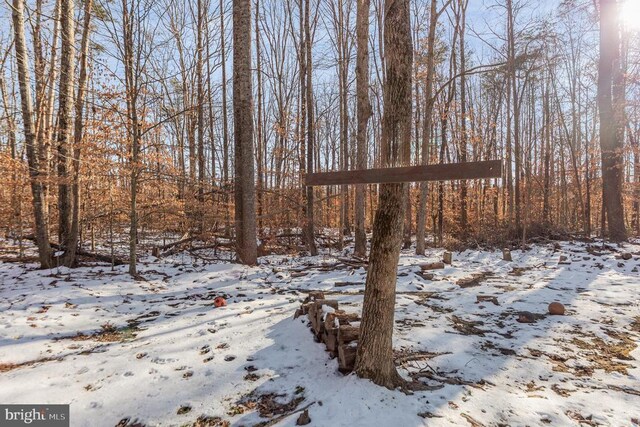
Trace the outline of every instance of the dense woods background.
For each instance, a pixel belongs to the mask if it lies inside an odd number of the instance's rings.
[[[234,35],[250,47],[244,71],[233,78],[233,16],[232,1],[117,0],[15,0],[2,6],[0,40],[0,224],[21,256],[23,239],[36,238],[45,267],[58,246],[123,256],[176,240],[192,237],[222,245],[234,236],[239,173],[253,165],[256,175],[242,187],[255,190],[255,210],[259,253],[305,248],[314,253],[315,243],[342,246],[352,235],[360,235],[356,252],[363,256],[363,231],[370,231],[378,201],[377,186],[304,188],[305,172],[383,167],[382,138],[384,67],[383,0],[252,0],[250,15],[239,21],[247,31]],[[499,244],[542,236],[594,236],[609,233],[616,241],[640,231],[640,42],[633,18],[617,20],[622,6],[614,1],[524,1],[415,0],[411,2],[411,39],[413,44],[411,148],[407,164],[449,163],[502,158],[506,163],[504,178],[463,182],[411,184],[406,200],[405,245],[418,234],[418,252],[427,244]],[[253,158],[239,158],[233,128],[244,112],[252,123]],[[249,91],[252,107],[234,106],[233,83]],[[614,211],[619,206],[622,224],[604,220],[603,193]],[[611,111],[599,107],[608,78]],[[368,12],[369,19],[356,19],[357,3]],[[613,68],[603,78],[602,53]],[[75,250],[66,250],[64,263],[75,263]],[[599,37],[599,25],[609,25],[608,39]],[[603,166],[615,176],[603,181]],[[614,145],[604,145],[603,134],[610,135]],[[358,40],[367,47],[357,54]]]

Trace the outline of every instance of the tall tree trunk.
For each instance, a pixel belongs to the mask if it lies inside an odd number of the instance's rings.
[[[404,196],[406,184],[382,184],[378,209],[375,216],[363,307],[360,338],[356,357],[356,372],[361,377],[371,379],[374,383],[390,388],[398,386],[402,381],[394,365],[392,343],[394,320],[396,276],[402,237],[405,203]],[[411,37],[410,0],[385,0],[384,36],[386,76],[384,86],[384,116],[382,126],[382,145],[381,155],[383,166],[408,165],[411,139],[412,101],[411,97],[413,54]]]
[[[343,0],[338,0],[338,19],[339,25],[337,34],[339,71],[338,75],[340,92],[339,100],[340,104],[340,147],[341,170],[349,170],[349,137],[348,126],[349,122],[348,97],[348,66],[349,62],[348,51],[348,39],[346,29],[348,25],[345,21]],[[349,221],[349,189],[347,185],[341,185],[342,198],[341,207],[341,236],[349,236],[351,232]]]
[[[543,200],[543,204],[542,221],[545,226],[550,226],[550,204],[549,200],[550,194],[550,178],[551,144],[551,113],[549,97],[550,99],[550,75],[545,80],[544,98],[543,103],[544,127],[543,158],[544,167]]]
[[[633,195],[633,219],[635,232],[637,236],[640,236],[640,132],[637,131],[633,132],[629,130],[631,142],[633,148],[634,156],[633,172],[635,179]]]
[[[616,0],[600,0],[600,53],[598,72],[598,101],[600,124],[600,138],[603,184],[603,191],[606,195],[605,204],[609,235],[610,239],[614,241],[623,241],[627,239],[627,234],[624,221],[624,209],[622,195],[623,161],[623,145],[620,116],[623,115],[623,101],[624,93],[620,94],[617,87],[621,82],[619,21],[619,8]]]
[[[129,239],[129,274],[137,277],[137,246],[138,234],[137,195],[141,131],[137,108],[138,92],[138,86],[134,68],[134,33],[136,16],[134,14],[134,6],[129,4],[129,0],[122,0],[123,14],[122,18],[123,38],[123,55],[127,109],[127,132],[131,141],[130,162],[130,195],[129,218],[130,222]]]
[[[433,110],[435,102],[435,98],[433,94],[433,85],[435,70],[435,39],[438,15],[437,6],[437,0],[431,0],[430,17],[428,36],[425,91],[425,107],[423,123],[423,128],[421,152],[421,159],[423,166],[429,163],[429,147],[433,125]],[[426,231],[428,184],[427,182],[420,182],[420,188],[417,217],[416,242],[416,254],[424,256],[426,243],[425,238]]]
[[[228,118],[227,89],[226,60],[225,25],[224,0],[220,0],[219,6],[220,8],[221,60],[222,76],[222,109],[223,131],[223,165],[222,178],[224,194],[225,214],[225,235],[230,236],[230,217],[229,194],[229,141]]]
[[[264,160],[264,140],[263,117],[263,82],[261,45],[260,28],[260,0],[256,0],[255,25],[256,61],[257,83],[257,114],[256,123],[257,127],[256,131],[257,151],[256,149],[257,175],[257,208],[258,218],[261,218],[264,212],[264,201],[265,189],[263,164]],[[258,235],[262,230],[262,220],[258,220]]]
[[[459,6],[460,20],[459,28],[460,36],[460,67],[461,71],[460,82],[460,103],[461,113],[460,122],[461,126],[460,145],[460,162],[467,162],[467,116],[466,77],[465,73],[466,67],[465,37],[466,27],[466,11],[469,0],[459,0],[460,4]],[[466,237],[468,232],[467,203],[467,183],[465,179],[460,182],[460,225],[462,236]]]
[[[56,66],[58,49],[58,41],[60,37],[60,28],[61,0],[56,0],[54,7],[54,18],[52,42],[50,52],[50,66],[49,73],[47,77],[47,93],[42,103],[43,111],[36,110],[36,116],[41,118],[36,123],[36,139],[39,153],[40,171],[44,197],[44,213],[48,219],[50,209],[47,200],[52,186],[47,183],[50,174],[51,154],[52,149],[51,144],[54,138],[54,134],[56,119],[54,112],[55,98],[55,84],[59,67]]]
[[[369,98],[369,34],[370,0],[358,0],[357,6],[356,29],[357,50],[356,69],[357,115],[357,168],[363,170],[367,168],[367,135],[368,121],[372,114],[372,109]],[[360,257],[366,256],[367,242],[365,228],[365,185],[357,185],[355,191],[355,246],[354,255]]]
[[[59,228],[58,233],[61,247],[66,253],[69,249],[67,245],[71,243],[72,201],[71,181],[69,175],[71,152],[70,148],[71,142],[71,134],[75,72],[75,37],[74,0],[61,0],[61,29],[62,39],[60,61],[59,101],[58,118],[57,149],[57,169],[59,182],[58,187]],[[69,267],[73,266],[74,257],[63,257],[63,263]]]
[[[233,102],[234,114],[235,176],[235,215],[236,249],[239,260],[247,265],[255,265],[257,261],[255,198],[254,173],[252,83],[251,64],[251,0],[233,0]]]
[[[307,91],[307,66],[306,45],[305,38],[306,34],[305,29],[305,4],[304,0],[300,0],[299,5],[299,26],[298,30],[299,32],[298,54],[299,66],[299,88],[298,119],[296,124],[297,146],[299,153],[299,166],[300,178],[301,184],[304,180],[304,176],[307,172],[306,153],[306,148],[307,105],[306,101]],[[307,189],[302,183],[301,194],[302,201],[301,208],[303,221],[302,230],[303,243],[310,249],[309,242],[312,238],[308,233],[307,218]]]
[[[521,190],[520,186],[521,170],[520,124],[520,104],[518,96],[517,74],[515,44],[515,25],[514,8],[511,0],[506,1],[508,23],[507,27],[508,31],[508,57],[510,85],[513,109],[513,135],[514,147],[513,156],[515,157],[514,184],[515,185],[514,194],[515,224],[516,232],[520,234],[521,228]]]
[[[14,41],[18,73],[18,79],[20,90],[22,115],[31,189],[35,223],[35,235],[41,268],[50,268],[52,264],[52,256],[49,238],[48,221],[45,211],[44,191],[41,179],[41,164],[39,156],[42,147],[36,146],[36,138],[33,117],[34,113],[30,85],[31,80],[28,65],[24,20],[24,0],[12,0],[12,15],[14,30]]]
[[[92,9],[93,0],[85,0],[84,5],[83,29],[81,42],[80,63],[80,68],[78,80],[78,88],[75,103],[75,111],[74,134],[73,176],[71,200],[72,206],[72,216],[71,227],[68,240],[66,244],[66,250],[64,262],[65,265],[72,266],[76,264],[76,253],[78,244],[80,224],[79,225],[80,195],[79,188],[80,166],[81,146],[84,129],[84,110],[88,72],[89,41]]]
[[[196,60],[197,110],[197,130],[198,128],[197,140],[198,185],[197,186],[198,192],[197,197],[199,206],[197,215],[198,221],[197,225],[200,233],[204,232],[204,207],[205,177],[206,179],[204,144],[205,126],[204,115],[205,101],[204,78],[204,61],[203,57],[204,49],[204,38],[203,33],[205,25],[204,21],[208,18],[206,10],[202,0],[197,0],[197,28],[196,32],[197,46]]]
[[[310,0],[305,0],[305,24],[304,28],[305,32],[305,50],[304,54],[306,57],[305,61],[306,69],[306,111],[307,117],[306,136],[307,142],[306,151],[307,173],[313,172],[313,155],[315,147],[315,123],[313,99],[312,72],[313,67],[312,50],[310,11]],[[315,257],[318,253],[314,238],[314,196],[313,187],[309,186],[306,189],[306,222],[305,226],[307,247],[311,255]]]

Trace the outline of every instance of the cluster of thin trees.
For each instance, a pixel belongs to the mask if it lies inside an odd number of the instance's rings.
[[[251,264],[281,236],[294,236],[313,255],[320,236],[333,229],[339,246],[354,235],[356,255],[364,256],[376,213],[401,199],[405,247],[415,238],[417,253],[424,253],[427,243],[443,244],[447,238],[493,242],[507,238],[525,239],[537,234],[602,234],[618,242],[640,232],[640,188],[639,35],[619,20],[621,0],[564,0],[545,8],[527,0],[484,1],[484,13],[470,0],[389,1],[381,0],[200,0],[190,2],[137,0],[14,0],[4,6],[7,25],[0,30],[0,161],[3,171],[0,192],[0,218],[7,235],[36,241],[42,266],[76,265],[77,251],[96,250],[107,241],[128,249],[131,274],[135,274],[139,241],[158,236],[232,237],[236,242],[238,259]],[[391,165],[450,163],[504,158],[504,178],[444,183],[417,183],[401,186],[402,198],[374,185],[304,188],[306,172],[372,168]],[[411,54],[408,72],[397,75],[396,54]],[[409,115],[396,130],[387,128],[395,108]],[[390,8],[406,6],[397,23],[387,22]],[[388,146],[389,132],[403,134],[402,144]],[[408,79],[408,86],[395,87],[392,78]],[[401,96],[402,106],[389,98]]]

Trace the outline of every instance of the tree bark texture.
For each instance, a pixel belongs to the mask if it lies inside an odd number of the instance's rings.
[[[356,371],[360,377],[370,379],[376,384],[390,388],[394,388],[403,383],[394,364],[392,342],[394,322],[396,275],[403,230],[405,202],[405,184],[382,184],[380,190],[380,199],[374,222],[373,233],[365,290],[360,338],[357,352]],[[408,165],[410,150],[412,118],[412,76],[413,54],[411,37],[410,0],[386,0],[384,17],[385,80],[383,90],[384,108],[381,155],[383,166]]]

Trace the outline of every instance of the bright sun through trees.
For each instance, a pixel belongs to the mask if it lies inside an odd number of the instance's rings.
[[[625,27],[633,31],[640,31],[640,0],[624,0],[621,9],[621,17]]]

